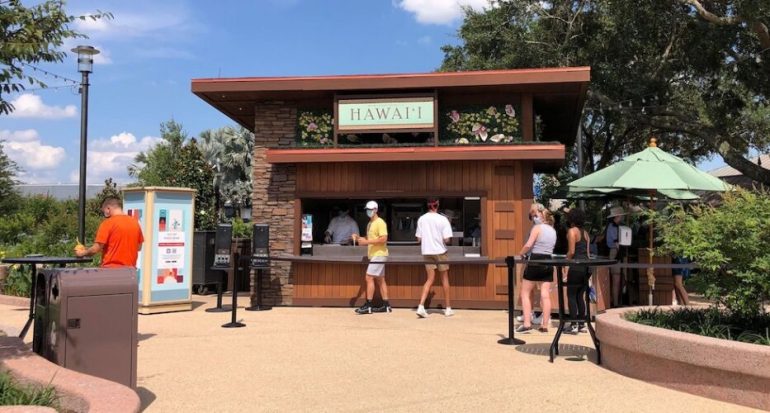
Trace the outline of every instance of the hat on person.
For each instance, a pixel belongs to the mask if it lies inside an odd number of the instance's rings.
[[[366,204],[365,209],[373,210],[377,210],[378,209],[378,205],[377,202],[373,201],[368,201]]]
[[[618,216],[622,216],[626,215],[626,213],[623,208],[624,207],[617,206],[619,207],[612,207],[609,214],[608,218],[613,218]]]

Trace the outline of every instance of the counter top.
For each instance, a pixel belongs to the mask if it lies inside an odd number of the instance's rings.
[[[369,260],[366,255],[355,255],[351,254],[343,255],[301,255],[301,256],[285,254],[273,255],[269,259],[276,261],[286,261],[304,263],[338,263],[361,264],[368,264]],[[505,258],[475,257],[467,257],[460,255],[449,255],[448,260],[441,263],[450,264],[481,265],[496,264],[505,264]],[[390,255],[385,263],[388,264],[422,264],[429,263],[422,255]]]

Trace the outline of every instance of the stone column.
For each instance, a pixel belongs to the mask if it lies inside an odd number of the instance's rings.
[[[296,187],[296,169],[294,165],[283,164],[271,165],[266,162],[266,152],[269,147],[291,146],[295,140],[297,120],[297,109],[295,103],[275,101],[255,104],[255,124],[254,128],[255,142],[252,164],[253,171],[252,180],[253,187],[252,198],[252,222],[257,223],[266,223],[270,225],[270,254],[282,253],[293,254],[294,236],[294,203]],[[273,261],[269,270],[263,271],[262,286],[262,303],[268,305],[291,305],[293,295],[293,280],[291,263]],[[255,283],[256,270],[251,277],[251,297],[252,305],[256,298]]]

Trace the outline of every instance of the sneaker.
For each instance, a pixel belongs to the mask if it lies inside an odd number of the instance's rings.
[[[370,303],[366,303],[354,311],[358,314],[372,314],[373,310],[373,309]]]
[[[416,313],[420,318],[424,318],[428,317],[428,313],[427,312],[423,306],[419,306]]]
[[[388,313],[392,312],[392,309],[390,305],[386,304],[380,307],[375,307],[371,310],[374,312],[379,313]]]
[[[524,320],[523,314],[515,317],[516,321],[521,322],[525,321]],[[531,318],[533,321],[533,323],[535,323],[534,321],[536,317],[534,312],[531,313]]]
[[[451,308],[446,308],[444,311],[445,318],[446,317],[450,317],[454,315],[455,314]]]
[[[541,313],[539,316],[535,316],[533,312],[532,323],[533,324],[538,324],[538,325],[542,324],[542,320],[543,318]]]
[[[524,334],[528,334],[534,329],[531,327],[527,327],[523,325],[521,325],[514,331],[517,333]]]
[[[562,327],[562,332],[568,334],[575,334],[575,336],[578,332],[578,328],[577,325],[571,324],[565,324],[563,328]]]

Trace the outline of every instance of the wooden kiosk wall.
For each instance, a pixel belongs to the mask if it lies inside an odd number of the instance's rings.
[[[332,198],[343,197],[370,198],[445,196],[477,196],[481,197],[482,233],[482,256],[499,257],[516,254],[524,243],[530,224],[527,220],[527,212],[532,201],[532,163],[527,161],[461,161],[383,162],[338,162],[297,164],[297,186],[295,204],[295,240],[299,239],[300,229],[301,199],[306,198]],[[346,306],[363,302],[365,265],[294,263],[294,305],[309,305]],[[455,265],[450,268],[453,308],[506,308],[507,271],[505,266],[485,265]],[[386,267],[391,304],[398,306],[413,306],[417,304],[425,278],[423,266],[404,266],[395,265]],[[433,303],[442,303],[443,297],[439,283],[434,289]],[[295,254],[299,254],[299,242],[295,242]]]

